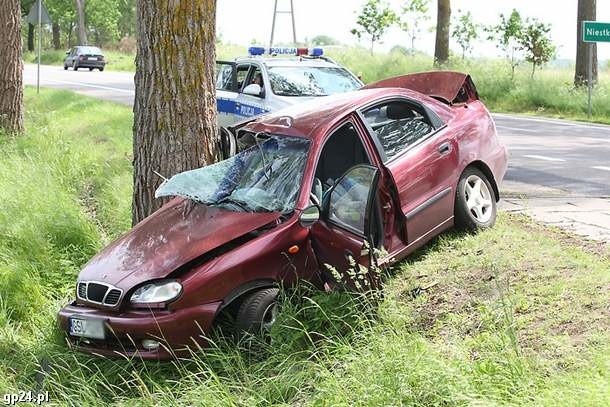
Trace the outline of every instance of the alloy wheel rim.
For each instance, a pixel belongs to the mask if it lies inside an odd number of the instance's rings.
[[[477,222],[484,223],[488,222],[492,218],[493,206],[492,197],[489,189],[486,183],[478,175],[470,175],[466,180],[464,189],[467,208],[471,215]]]

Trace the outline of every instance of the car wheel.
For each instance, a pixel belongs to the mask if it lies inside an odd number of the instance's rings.
[[[258,290],[247,296],[239,307],[235,321],[235,326],[237,337],[240,338],[249,335],[258,336],[263,338],[268,336],[272,327],[276,320],[278,311],[278,303],[277,298],[280,290],[276,288],[268,288],[266,289]]]
[[[495,193],[487,177],[479,170],[473,167],[469,167],[463,173],[458,183],[454,210],[455,224],[458,229],[474,231],[491,227],[495,224],[497,210]]]
[[[95,69],[93,68],[89,68],[89,71],[93,71]]]
[[[99,71],[102,72],[104,71],[104,68],[99,68]]]
[[[68,70],[68,66],[64,65],[64,70]]]

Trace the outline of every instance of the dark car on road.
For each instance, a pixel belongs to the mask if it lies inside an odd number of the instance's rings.
[[[495,223],[499,188],[507,167],[507,150],[498,140],[495,125],[468,75],[452,72],[430,72],[393,78],[370,85],[358,91],[325,97],[252,119],[223,130],[223,144],[237,145],[236,154],[214,165],[177,174],[159,186],[155,196],[172,200],[95,256],[82,270],[76,283],[76,300],[59,311],[59,324],[71,344],[81,350],[100,355],[124,355],[152,359],[167,359],[207,345],[206,339],[220,320],[231,321],[237,334],[266,332],[274,322],[278,311],[277,298],[279,290],[304,279],[321,288],[358,288],[353,268],[395,264],[440,233],[452,227],[473,230],[491,227]]]
[[[106,64],[104,56],[100,48],[91,46],[76,46],[66,53],[66,57],[64,61],[64,70],[71,68],[77,70],[80,68],[87,68],[91,71],[98,69],[103,72]]]

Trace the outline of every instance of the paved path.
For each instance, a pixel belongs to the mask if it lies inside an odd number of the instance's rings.
[[[596,125],[567,121],[512,115],[494,114],[499,135],[510,151],[509,167],[502,189],[503,201],[501,207],[508,211],[525,212],[542,221],[560,226],[591,238],[610,242],[610,126]],[[41,66],[41,86],[71,90],[85,95],[132,105],[135,93],[132,73],[106,72],[82,70],[74,71],[55,66]],[[36,85],[36,65],[26,64],[24,72],[25,83],[31,85]]]

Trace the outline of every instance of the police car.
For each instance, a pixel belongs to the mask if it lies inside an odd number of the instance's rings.
[[[217,61],[216,90],[218,117],[218,125],[222,127],[228,126],[253,116],[280,109],[297,103],[332,94],[356,90],[364,84],[349,71],[323,55],[323,50],[319,48],[277,48],[249,47],[249,56],[237,58],[234,62]]]

